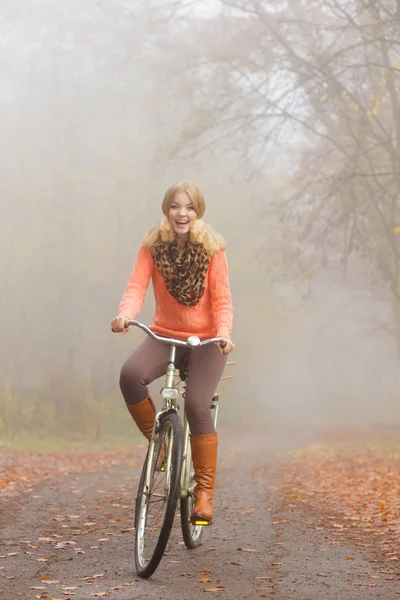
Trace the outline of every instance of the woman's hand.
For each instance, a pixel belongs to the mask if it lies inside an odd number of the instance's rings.
[[[225,343],[226,344],[223,348],[220,344],[221,343],[216,343],[218,351],[223,355],[228,355],[234,349],[234,345],[232,341],[230,339],[223,337],[222,339]]]
[[[116,316],[111,322],[111,328],[113,332],[117,333],[121,333],[125,331],[126,330],[125,325],[126,320],[127,322],[127,318],[124,316]]]

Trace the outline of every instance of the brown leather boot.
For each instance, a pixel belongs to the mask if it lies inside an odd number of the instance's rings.
[[[217,459],[217,433],[202,435],[191,435],[191,443],[192,457],[195,474],[194,478],[197,484],[194,491],[194,497],[195,503],[192,512],[191,519],[192,523],[199,521],[203,521],[210,525],[213,511],[213,505],[212,501],[215,479]]]
[[[136,424],[145,437],[150,441],[152,434],[155,416],[156,412],[156,408],[150,396],[148,396],[144,401],[136,405],[127,405],[128,410],[133,418]],[[157,459],[156,470],[163,470],[166,453],[165,442],[160,451]]]
[[[133,418],[137,426],[143,435],[150,441],[152,433],[156,411],[155,405],[149,395],[145,400],[138,404],[134,405],[126,404],[129,412]]]

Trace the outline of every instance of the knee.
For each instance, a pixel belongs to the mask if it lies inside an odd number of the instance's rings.
[[[131,394],[134,390],[143,385],[143,378],[141,373],[139,369],[133,364],[126,361],[122,367],[120,373],[119,381],[119,385],[123,395],[127,394]]]

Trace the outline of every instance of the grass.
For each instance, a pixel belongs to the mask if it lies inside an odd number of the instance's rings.
[[[26,432],[17,435],[12,439],[0,435],[0,449],[34,452],[51,452],[80,451],[84,452],[111,451],[125,450],[133,445],[143,443],[144,439],[139,432],[133,430],[131,436],[105,436],[96,440],[77,438],[70,438],[58,436],[38,436],[37,434]]]

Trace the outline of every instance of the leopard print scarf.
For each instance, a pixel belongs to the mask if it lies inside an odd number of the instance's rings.
[[[208,269],[210,258],[202,244],[193,244],[189,242],[185,243],[182,247],[178,247],[176,242],[164,243],[151,247],[152,254],[155,266],[157,270],[163,278],[168,291],[180,304],[187,306],[196,306],[204,295],[205,289],[205,280]]]

